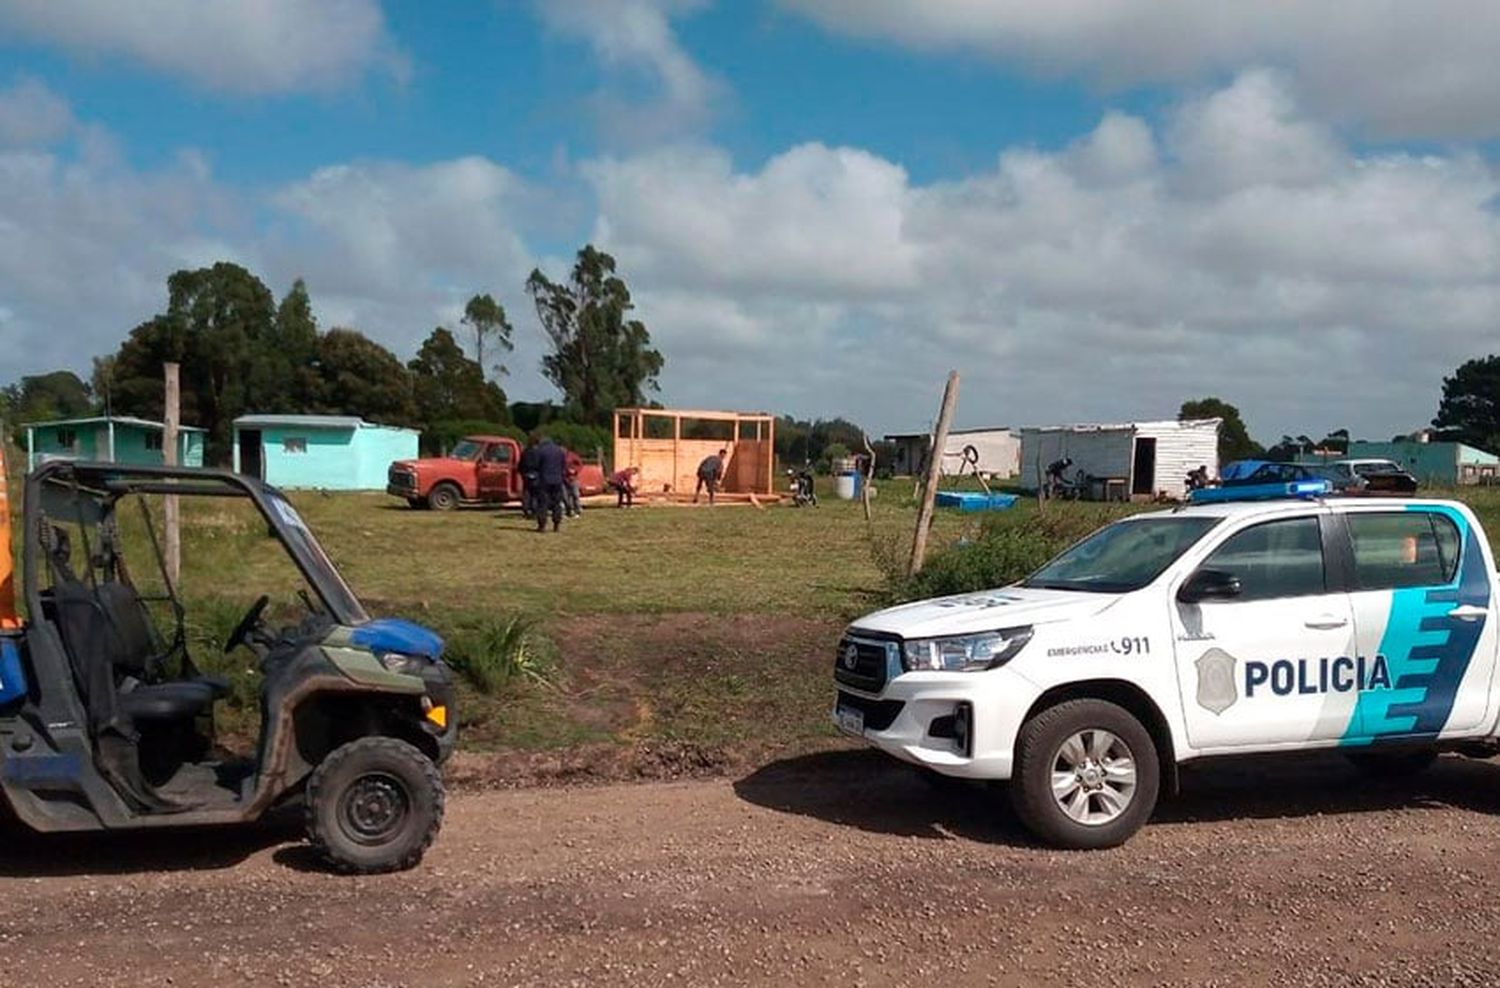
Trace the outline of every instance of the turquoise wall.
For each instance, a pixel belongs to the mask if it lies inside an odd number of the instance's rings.
[[[367,425],[356,428],[341,427],[285,426],[267,427],[261,430],[265,482],[274,486],[292,489],[311,488],[334,490],[381,490],[385,488],[389,464],[396,459],[415,458],[418,454],[418,435],[415,431]],[[238,455],[239,443],[237,429],[235,447]]]
[[[62,457],[81,460],[110,460],[109,427],[104,422],[76,426],[41,425],[33,427],[33,450],[31,464],[33,468],[45,459]],[[154,449],[148,440],[160,437],[162,432],[129,423],[116,422],[114,426],[114,462],[132,465],[160,465],[165,462],[159,445]],[[178,458],[183,466],[199,467],[203,465],[203,432],[185,432],[179,435],[183,455]],[[75,441],[73,447],[64,447],[59,441],[60,434],[68,429],[74,433]]]
[[[1389,459],[1401,465],[1424,484],[1440,486],[1456,486],[1460,481],[1473,482],[1475,478],[1471,475],[1462,479],[1460,475],[1460,464],[1494,467],[1500,460],[1494,455],[1462,444],[1449,442],[1354,442],[1348,452],[1351,458],[1378,458]]]

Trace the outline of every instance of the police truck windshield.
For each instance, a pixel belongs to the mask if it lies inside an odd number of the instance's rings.
[[[1024,587],[1104,593],[1122,593],[1136,590],[1150,583],[1222,519],[1215,517],[1193,515],[1189,516],[1168,516],[1119,521],[1096,532],[1062,553],[1023,582]]]

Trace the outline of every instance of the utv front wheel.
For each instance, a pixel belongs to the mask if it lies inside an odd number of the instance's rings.
[[[440,830],[444,809],[445,792],[436,765],[412,745],[393,738],[367,737],[345,744],[329,754],[310,777],[306,791],[306,827],[313,848],[339,871],[364,874],[405,870],[418,864]]]
[[[1148,821],[1157,801],[1160,773],[1156,749],[1148,730],[1125,709],[1103,700],[1081,699],[1061,703],[1042,712],[1023,725],[1017,743],[1011,790],[1013,805],[1022,822],[1040,839],[1055,846],[1076,849],[1098,849],[1122,844]]]

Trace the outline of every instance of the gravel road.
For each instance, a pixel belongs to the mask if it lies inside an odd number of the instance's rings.
[[[1413,783],[1371,782],[1331,758],[1198,766],[1185,775],[1189,793],[1163,806],[1155,822],[1123,849],[1089,854],[1055,852],[1030,845],[995,792],[933,790],[913,773],[866,752],[837,751],[776,762],[736,780],[454,793],[443,835],[421,869],[404,875],[351,879],[325,875],[286,828],[56,839],[0,832],[0,947],[10,984],[412,986],[489,984],[1188,985],[1492,985],[1500,981],[1500,765],[1449,757]]]

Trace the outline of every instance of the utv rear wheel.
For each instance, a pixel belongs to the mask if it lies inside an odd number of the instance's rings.
[[[443,511],[454,510],[459,504],[461,495],[459,490],[452,484],[442,483],[433,488],[427,499],[428,506],[434,510]]]
[[[440,830],[444,809],[444,789],[436,765],[412,745],[394,738],[368,737],[345,744],[328,755],[309,778],[305,799],[307,832],[314,849],[340,872],[365,874],[405,870],[418,864]]]
[[[1135,833],[1150,817],[1157,801],[1160,773],[1156,748],[1148,731],[1132,714],[1115,704],[1095,699],[1070,700],[1040,712],[1023,726],[1018,739],[1011,789],[1012,804],[1023,823],[1040,839],[1055,846],[1074,849],[1097,849],[1119,845]]]

